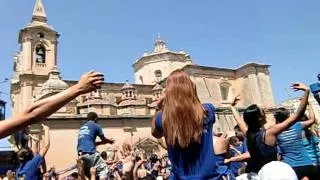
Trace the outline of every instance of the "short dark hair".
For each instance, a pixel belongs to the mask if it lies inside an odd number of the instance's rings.
[[[239,125],[235,125],[234,128],[234,130],[239,130],[240,131],[241,130]]]
[[[239,142],[239,139],[235,136],[233,136],[229,138],[229,144],[233,145],[234,147],[236,144],[238,140]]]
[[[106,160],[107,158],[107,153],[108,152],[104,151],[102,153],[101,151],[100,157],[101,155],[102,159]]]
[[[93,112],[89,112],[87,115],[87,119],[90,120],[96,120],[98,117],[97,113]]]
[[[290,115],[290,111],[287,109],[283,107],[281,107],[277,109],[274,113],[274,117],[276,121],[276,123],[280,123],[287,119]]]
[[[24,163],[32,159],[33,158],[33,154],[30,148],[26,147],[23,147],[25,148],[21,148],[17,153],[17,156],[20,163]]]

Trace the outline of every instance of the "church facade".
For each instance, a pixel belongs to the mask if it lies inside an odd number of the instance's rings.
[[[215,131],[232,131],[235,124],[228,107],[234,95],[241,95],[240,109],[250,104],[255,103],[263,107],[273,107],[275,103],[272,91],[269,69],[269,65],[254,63],[248,63],[236,69],[203,66],[194,64],[190,55],[183,51],[173,51],[168,48],[166,42],[158,35],[152,52],[146,52],[133,63],[135,83],[123,82],[115,83],[105,82],[100,90],[80,96],[66,105],[46,120],[51,129],[51,146],[46,159],[49,166],[54,165],[58,169],[74,163],[77,157],[76,146],[78,129],[85,120],[86,114],[90,111],[96,111],[99,116],[99,123],[104,129],[106,136],[114,138],[116,146],[120,146],[124,142],[142,147],[148,151],[158,151],[157,142],[151,137],[151,119],[155,113],[156,102],[161,95],[166,78],[173,71],[180,68],[187,72],[196,85],[200,101],[213,103],[217,109]],[[11,97],[13,114],[17,114],[36,101],[62,91],[76,83],[76,81],[64,80],[60,77],[59,66],[57,59],[57,54],[59,33],[47,21],[47,16],[41,0],[36,0],[31,22],[19,32],[18,42],[21,48],[14,56],[14,72],[11,82]],[[31,128],[33,133],[40,134],[40,126],[35,124]],[[100,146],[99,150],[105,150],[108,146]]]

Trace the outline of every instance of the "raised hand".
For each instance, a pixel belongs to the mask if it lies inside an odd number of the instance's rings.
[[[49,131],[50,128],[46,125],[45,124],[41,124],[43,130],[45,131]]]
[[[307,91],[308,89],[308,87],[302,83],[296,82],[298,83],[293,83],[291,86],[291,88],[295,91],[300,91],[298,90]]]
[[[101,85],[104,80],[104,78],[103,74],[94,71],[90,71],[82,75],[77,85],[79,89],[82,94],[90,92],[95,90],[101,88]]]
[[[240,95],[236,95],[238,96],[235,96],[231,104],[231,106],[235,106],[240,100]]]
[[[109,139],[108,140],[109,145],[110,144],[114,144],[115,140],[111,138]]]

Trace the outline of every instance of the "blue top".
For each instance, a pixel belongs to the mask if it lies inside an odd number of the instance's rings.
[[[216,165],[214,153],[213,149],[212,128],[213,124],[215,120],[215,109],[213,105],[208,103],[203,105],[207,112],[207,116],[204,121],[203,132],[201,139],[201,144],[196,143],[190,144],[188,148],[173,147],[168,146],[168,156],[172,164],[170,179],[191,179],[195,180],[200,179],[218,179],[220,178],[216,171]],[[162,112],[160,112],[156,115],[155,126],[156,130],[163,133],[162,120]]]
[[[276,161],[277,159],[277,151],[276,147],[270,146],[266,144],[265,143],[265,129],[261,128],[256,132],[251,132],[247,131],[246,138],[247,136],[247,143],[249,152],[251,157],[250,158],[246,167],[246,172],[248,173],[253,172],[258,173],[261,168],[266,164],[272,161]]]
[[[228,165],[224,163],[224,161],[226,158],[227,153],[222,153],[224,154],[215,154],[216,166],[217,169],[216,170],[219,175],[220,179],[224,179],[220,177],[223,177],[228,178],[233,180],[234,178],[235,180],[235,177],[231,169]]]
[[[302,140],[302,125],[299,121],[281,133],[277,136],[277,143],[280,148],[282,156],[282,161],[288,164],[292,167],[297,167],[301,166],[312,165],[312,162],[307,153],[303,145]]]
[[[21,164],[20,165],[16,172],[16,178],[17,180],[22,177],[26,180],[40,180],[42,179],[41,176],[40,168],[39,168],[43,161],[43,157],[38,154],[34,156],[32,160],[26,162]]]
[[[94,153],[96,152],[96,148],[95,141],[97,136],[99,136],[101,140],[104,140],[105,138],[102,129],[98,124],[93,121],[89,120],[91,121],[88,121],[80,127],[79,133],[78,136],[78,143],[77,150],[78,152],[89,153]]]
[[[229,150],[231,157],[235,157],[235,156],[248,152],[248,149],[246,141],[248,140],[244,139],[243,143],[238,146],[235,147],[236,150],[232,149]],[[235,176],[238,176],[238,171],[241,167],[245,165],[245,163],[243,162],[231,162],[229,165],[230,168]]]
[[[320,165],[320,156],[319,143],[319,138],[316,136],[312,134],[311,136],[307,138],[303,138],[303,144],[307,153],[309,157],[315,166],[316,165]]]

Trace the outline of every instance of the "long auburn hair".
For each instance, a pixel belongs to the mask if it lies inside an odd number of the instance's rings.
[[[164,132],[166,139],[167,144],[171,146],[178,146],[184,148],[188,147],[189,144],[197,142],[197,143],[201,143],[201,138],[203,130],[203,121],[205,114],[204,109],[197,95],[196,86],[190,79],[187,73],[180,69],[179,69],[172,72],[166,81],[166,85],[165,94],[163,101],[162,113],[163,125]]]

